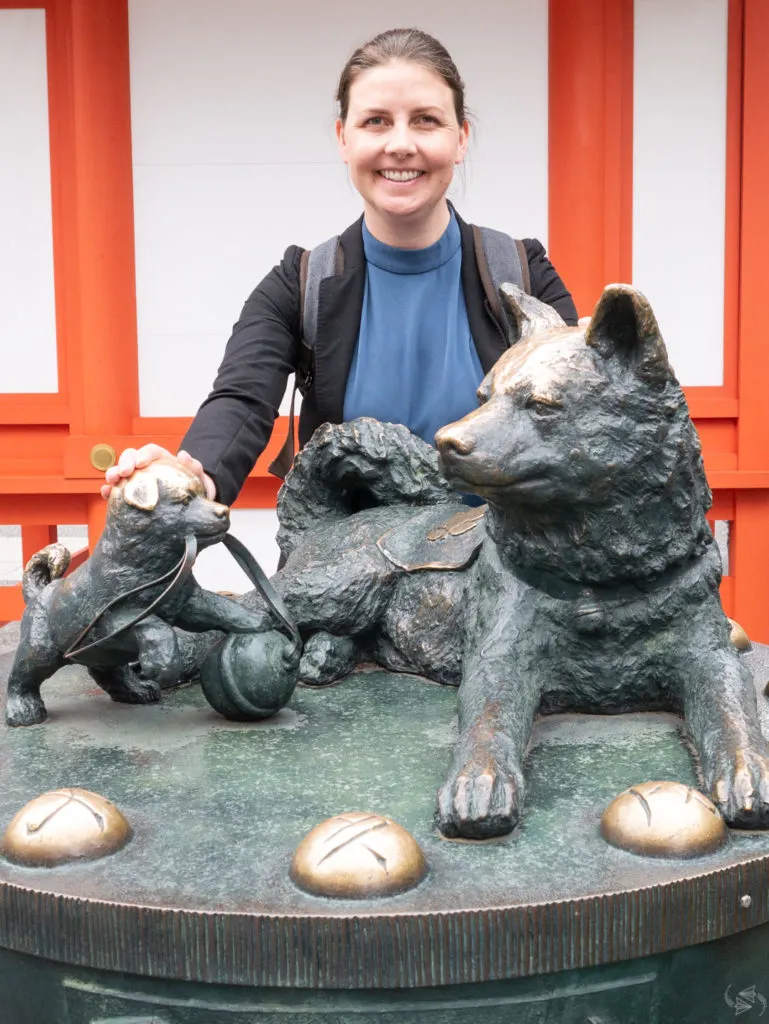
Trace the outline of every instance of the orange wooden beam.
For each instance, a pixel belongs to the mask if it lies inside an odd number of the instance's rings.
[[[580,315],[590,315],[606,283],[632,280],[633,58],[633,0],[549,0],[549,251],[554,263],[572,293]]]
[[[133,208],[133,194],[128,9],[127,0],[96,4],[89,0],[69,0],[73,121],[71,160],[77,185],[76,222],[74,226],[79,256],[71,284],[79,299],[73,315],[77,325],[77,337],[70,339],[69,349],[72,378],[72,432],[104,439],[113,434],[129,434],[138,408],[138,377]],[[91,544],[95,543],[104,518],[103,500],[96,494],[89,503],[87,519]]]
[[[769,164],[769,120],[767,102],[769,94],[769,5],[763,0],[744,0],[742,97],[743,109],[742,134],[742,184],[740,226],[739,339],[738,377],[740,412],[737,428],[738,469],[743,472],[761,473],[769,471],[769,417],[767,413],[767,383],[769,379],[769,347],[766,341],[766,269],[769,264],[769,192],[766,175]],[[733,572],[735,579],[735,616],[754,639],[769,643],[769,491],[738,492],[732,546]]]

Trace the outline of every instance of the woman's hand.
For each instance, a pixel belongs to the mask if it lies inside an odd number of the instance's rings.
[[[109,468],[105,474],[106,484],[101,486],[101,494],[103,498],[107,499],[112,491],[112,487],[118,484],[124,479],[132,475],[135,470],[144,468],[153,461],[163,458],[174,458],[172,453],[156,444],[150,443],[139,449],[129,448],[122,452],[116,465]],[[174,457],[198,477],[204,485],[207,496],[211,499],[215,498],[216,490],[214,482],[204,471],[201,463],[185,451],[181,451]]]

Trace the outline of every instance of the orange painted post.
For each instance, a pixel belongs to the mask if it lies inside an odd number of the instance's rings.
[[[632,280],[632,225],[633,0],[549,0],[549,254],[573,295],[580,315],[590,315],[606,283]]]
[[[133,418],[138,411],[138,386],[129,51],[127,0],[94,3],[90,0],[69,0],[72,66],[73,136],[73,160],[77,185],[78,299],[78,331],[72,361],[72,432],[106,440],[113,434],[130,434]],[[104,508],[96,480],[88,511],[89,541],[93,545],[104,521]],[[84,461],[84,477],[90,469]]]
[[[738,381],[740,406],[738,424],[738,469],[742,471],[766,470],[769,466],[769,421],[767,395],[769,384],[769,346],[766,339],[766,282],[769,263],[769,190],[767,186],[767,168],[769,164],[769,118],[767,100],[769,93],[769,5],[763,0],[744,0],[743,122],[742,129],[742,196],[740,256],[739,350]],[[732,550],[735,580],[734,615],[754,639],[769,643],[769,490],[737,491]]]
[[[30,558],[38,551],[57,540],[57,526],[33,525],[22,525],[22,561],[25,566]]]

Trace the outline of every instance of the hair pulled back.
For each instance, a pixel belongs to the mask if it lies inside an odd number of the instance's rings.
[[[361,73],[394,60],[410,61],[438,74],[452,91],[457,122],[461,125],[465,120],[465,85],[447,49],[434,37],[416,28],[398,28],[382,32],[354,51],[342,70],[336,95],[342,123],[347,120],[350,89],[355,80]]]

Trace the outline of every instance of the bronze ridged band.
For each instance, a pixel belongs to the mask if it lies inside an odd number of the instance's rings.
[[[342,911],[296,916],[165,909],[68,897],[0,883],[0,946],[59,962],[160,978],[269,987],[347,989],[415,988],[509,979],[634,959],[720,938],[765,923],[769,918],[768,857],[762,857],[713,872],[647,888],[550,903],[426,913],[402,913]]]

